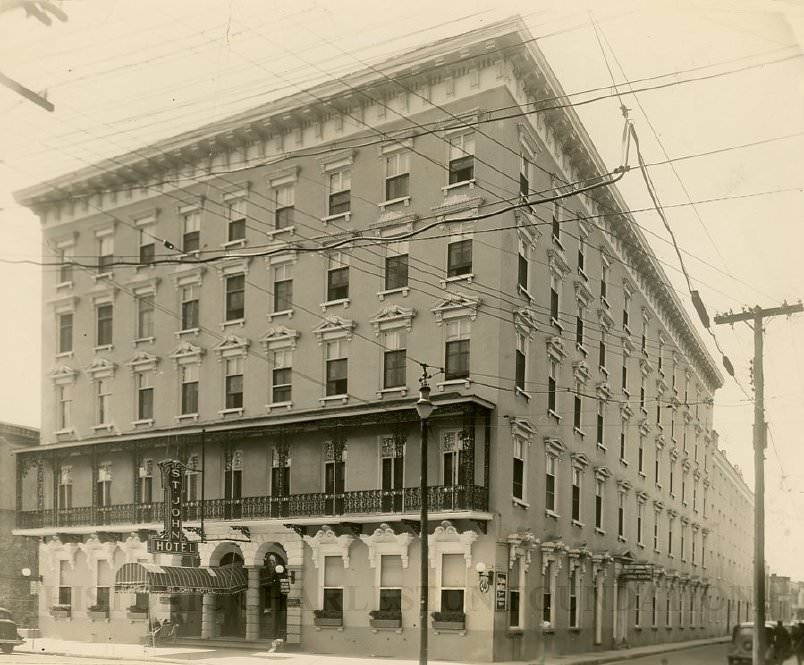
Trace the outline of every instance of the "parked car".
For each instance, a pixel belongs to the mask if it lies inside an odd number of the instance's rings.
[[[753,659],[753,638],[754,624],[751,622],[747,622],[736,625],[732,632],[732,638],[727,657],[729,665],[736,665],[740,663],[752,663]],[[774,622],[766,622],[765,627],[765,642],[766,646],[771,643],[774,625]]]
[[[0,649],[3,653],[8,654],[12,652],[14,647],[24,643],[24,641],[17,631],[17,626],[13,619],[10,611],[4,608],[0,608]]]

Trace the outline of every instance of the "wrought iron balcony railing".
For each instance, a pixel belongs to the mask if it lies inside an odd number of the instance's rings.
[[[375,490],[349,491],[337,494],[315,493],[280,496],[262,496],[231,499],[206,499],[203,503],[205,520],[229,520],[335,516],[348,515],[394,514],[417,513],[421,505],[419,488],[410,487],[397,490]],[[164,521],[164,502],[144,504],[135,503],[51,510],[17,512],[17,528],[39,528],[158,523]],[[488,511],[488,491],[484,486],[430,486],[428,492],[429,510],[434,513],[445,512]],[[185,521],[193,521],[201,519],[201,501],[185,502]]]

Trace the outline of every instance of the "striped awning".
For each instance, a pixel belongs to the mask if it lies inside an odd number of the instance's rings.
[[[118,570],[115,577],[115,592],[179,593],[198,593],[231,594],[247,589],[247,572],[243,567],[232,566],[203,568],[195,567],[163,566],[147,563],[125,563]]]

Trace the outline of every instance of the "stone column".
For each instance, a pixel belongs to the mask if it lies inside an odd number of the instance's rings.
[[[303,565],[288,565],[287,575],[290,577],[292,574],[294,581],[290,588],[290,592],[287,597],[286,640],[288,644],[300,645],[302,626],[301,606],[303,594]]]
[[[595,577],[595,636],[594,640],[595,644],[601,644],[603,640],[603,623],[604,601],[604,574],[600,570]]]
[[[248,586],[246,594],[246,628],[245,639],[248,641],[254,641],[259,639],[260,629],[260,601],[259,597],[260,587],[260,567],[254,566],[247,567],[248,575]]]
[[[216,637],[215,610],[216,604],[214,596],[207,593],[202,596],[202,614],[201,639],[210,639]]]
[[[612,595],[613,601],[612,605],[613,609],[612,618],[612,634],[614,643],[616,647],[618,640],[618,631],[619,627],[618,623],[620,598],[619,600],[619,564],[615,564],[615,568],[613,578]]]

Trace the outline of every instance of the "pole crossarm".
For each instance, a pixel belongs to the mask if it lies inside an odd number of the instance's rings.
[[[753,309],[734,314],[734,313],[715,315],[714,320],[716,324],[731,324],[746,321],[753,321],[758,318],[766,318],[783,315],[787,316],[804,311],[804,305],[800,302],[792,305],[787,304],[777,307],[763,309],[758,307]]]

